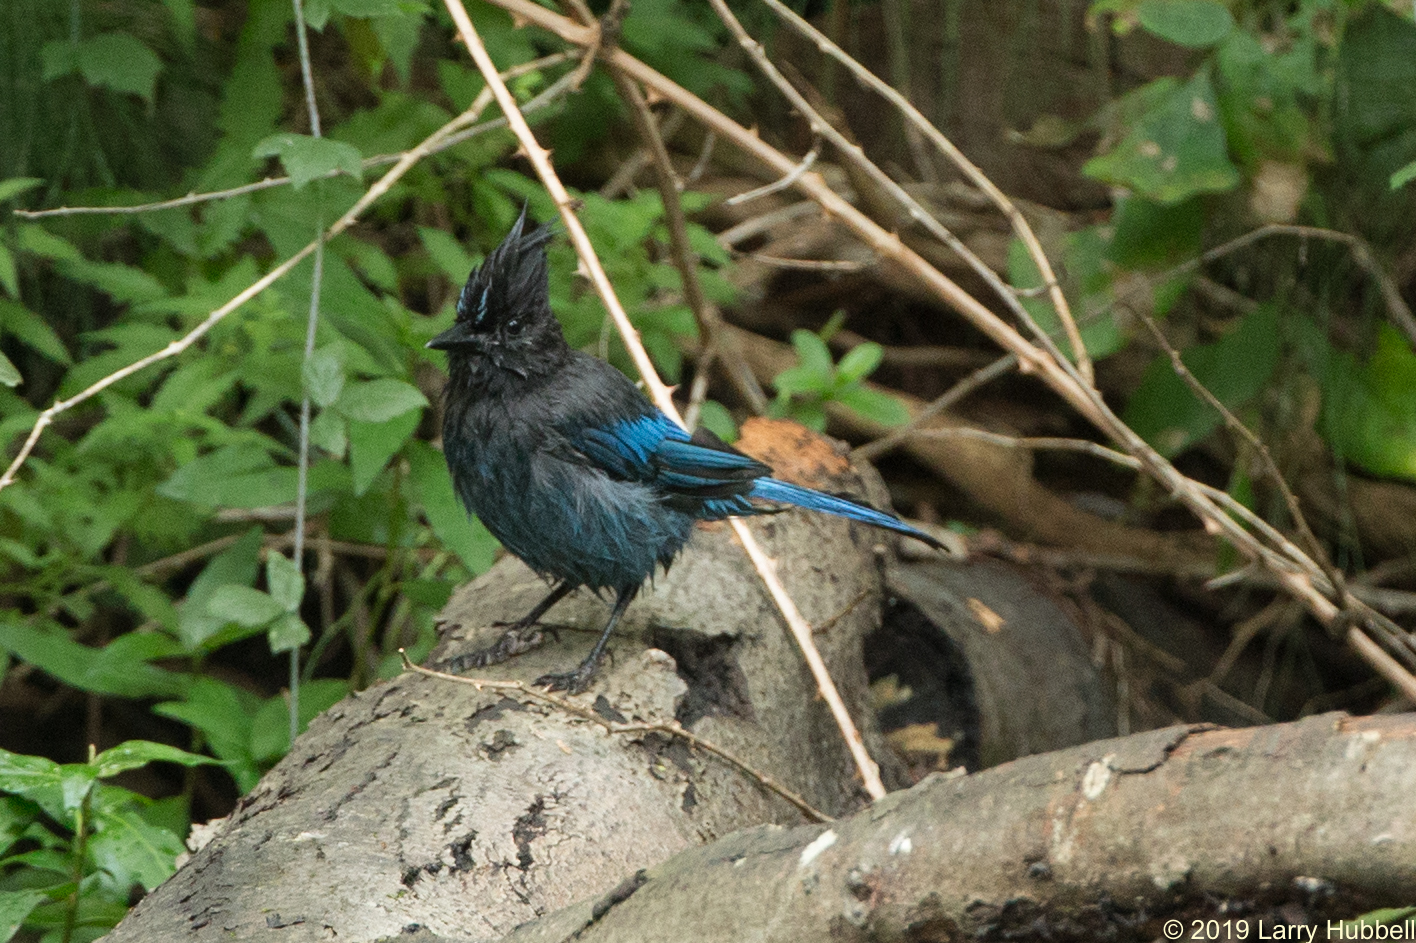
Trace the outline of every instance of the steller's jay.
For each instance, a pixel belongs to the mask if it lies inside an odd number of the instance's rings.
[[[588,657],[571,673],[546,675],[536,683],[579,693],[593,676],[610,635],[633,598],[658,565],[668,568],[689,537],[695,523],[772,511],[752,503],[759,500],[827,512],[902,533],[939,548],[939,542],[886,513],[858,503],[773,479],[770,468],[733,448],[704,428],[690,435],[647,400],[630,380],[604,361],[569,347],[549,305],[546,245],[553,233],[548,225],[526,231],[524,210],[506,238],[469,277],[456,305],[456,322],[426,345],[447,352],[449,367],[443,435],[445,457],[460,500],[506,548],[544,577],[555,581],[553,590],[492,647],[457,660],[460,667],[496,664],[539,644],[538,619],[578,586],[615,593],[608,622]]]

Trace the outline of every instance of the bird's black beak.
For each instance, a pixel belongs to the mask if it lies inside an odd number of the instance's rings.
[[[473,343],[473,339],[467,331],[465,323],[461,321],[457,321],[448,329],[433,338],[425,345],[427,349],[446,350],[456,347],[469,345]]]

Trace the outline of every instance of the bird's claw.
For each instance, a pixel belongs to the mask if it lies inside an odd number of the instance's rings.
[[[538,686],[543,686],[549,691],[563,691],[571,695],[577,695],[587,689],[598,668],[598,661],[583,663],[573,671],[564,673],[552,673],[541,676],[534,682]]]
[[[503,663],[511,658],[539,647],[545,640],[545,632],[539,624],[526,624],[513,622],[499,640],[491,646],[458,656],[447,663],[449,669],[454,672],[471,668],[481,668]]]

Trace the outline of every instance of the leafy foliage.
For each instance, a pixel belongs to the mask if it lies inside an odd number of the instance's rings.
[[[218,324],[187,354],[121,380],[65,415],[0,499],[0,680],[15,662],[92,696],[136,700],[222,764],[201,775],[245,792],[289,748],[288,698],[248,665],[303,649],[300,723],[371,680],[398,672],[400,647],[421,659],[435,642],[434,619],[453,586],[490,567],[497,544],[457,503],[442,456],[431,443],[441,358],[423,345],[451,321],[454,297],[483,248],[499,238],[526,200],[540,219],[554,212],[534,184],[506,169],[514,140],[496,130],[469,139],[411,170],[372,212],[371,226],[331,240],[324,254],[315,355],[302,355],[314,268],[309,262]],[[319,88],[325,137],[302,134],[286,105],[299,91],[281,65],[292,24],[289,0],[249,0],[234,46],[211,47],[195,27],[195,5],[177,1],[143,12],[76,3],[65,17],[40,0],[16,0],[35,7],[24,36],[0,37],[0,126],[14,133],[0,144],[0,205],[139,205],[182,193],[236,187],[284,172],[290,184],[143,214],[7,222],[0,230],[0,425],[7,443],[27,432],[48,400],[71,395],[178,339],[354,203],[370,157],[406,150],[468,105],[483,84],[470,64],[450,46],[447,14],[420,0],[312,0],[304,5],[317,64],[343,61],[360,90],[350,98]],[[140,762],[207,762],[171,747],[125,744],[77,765],[1,752],[0,759],[0,883],[0,941],[24,927],[49,939],[92,939],[123,916],[133,885],[150,888],[172,871],[192,793],[151,801],[104,781]],[[583,218],[662,370],[678,373],[681,341],[695,331],[671,263],[657,195],[613,201],[585,193]],[[681,0],[656,0],[625,21],[624,42],[653,52],[665,70],[704,93],[744,91],[743,77],[704,58],[720,45],[711,15]],[[599,345],[606,336],[603,309],[575,280],[570,250],[557,246],[551,300],[573,343]],[[296,498],[299,402],[311,398],[310,544],[334,564],[315,573],[287,555],[290,510]],[[506,67],[554,48],[495,8],[473,11],[491,53]],[[612,121],[619,105],[587,95],[536,114],[591,143]],[[732,295],[719,270],[728,260],[706,231],[693,229],[707,291],[721,303]],[[512,89],[530,98],[574,62],[519,76]],[[45,144],[55,115],[71,125],[64,146]],[[145,148],[165,138],[183,142],[151,161]],[[686,209],[706,201],[686,192]]]
[[[864,385],[864,380],[880,365],[884,349],[871,341],[859,344],[834,363],[822,335],[799,329],[792,333],[792,342],[800,359],[798,365],[777,375],[774,381],[779,396],[773,404],[773,415],[789,416],[802,424],[820,431],[826,427],[826,405],[834,402],[844,406],[875,422],[888,426],[904,424],[909,418],[908,409],[896,397]],[[833,326],[828,324],[823,333],[829,333]]]
[[[1122,96],[1100,117],[1112,142],[1084,168],[1087,174],[1126,190],[1110,225],[1072,236],[1065,269],[1084,295],[1083,334],[1093,355],[1105,355],[1125,343],[1111,315],[1125,270],[1144,272],[1156,280],[1150,306],[1157,317],[1165,314],[1192,279],[1192,270],[1166,270],[1195,256],[1206,242],[1223,241],[1225,225],[1296,221],[1305,214],[1316,225],[1340,225],[1385,244],[1398,244],[1415,232],[1416,194],[1401,189],[1416,156],[1416,72],[1416,26],[1377,3],[1302,0],[1276,15],[1257,5],[1201,0],[1097,0],[1090,15],[1108,14],[1118,34],[1140,28],[1163,40],[1206,51],[1189,80],[1161,77]],[[1192,348],[1184,357],[1193,372],[1230,409],[1242,408],[1271,382],[1304,382],[1291,371],[1275,372],[1280,363],[1303,364],[1318,378],[1323,401],[1318,431],[1338,455],[1371,472],[1413,479],[1416,434],[1406,420],[1416,396],[1416,354],[1390,330],[1373,331],[1365,354],[1346,350],[1329,338],[1323,319],[1326,303],[1293,306],[1277,296],[1241,318],[1214,343]],[[1125,411],[1127,419],[1161,451],[1173,455],[1196,443],[1219,424],[1219,413],[1196,399],[1160,354]],[[1306,292],[1351,291],[1347,282],[1316,286],[1310,273],[1294,271],[1278,280],[1313,285]],[[1018,262],[1013,283],[1025,288],[1039,283],[1035,271]],[[1026,303],[1051,333],[1055,317],[1032,298]],[[1274,265],[1283,248],[1264,256],[1246,255],[1247,264]],[[1339,250],[1322,252],[1324,263],[1340,262]],[[1096,250],[1078,255],[1079,244]]]
[[[156,801],[103,781],[156,761],[193,767],[214,762],[208,758],[149,741],[128,741],[90,757],[87,763],[61,765],[45,758],[0,751],[0,939],[9,939],[22,925],[72,938],[92,939],[107,931],[124,915],[133,887],[151,890],[173,873],[175,857],[183,851],[182,834],[186,827],[185,810],[169,801]]]

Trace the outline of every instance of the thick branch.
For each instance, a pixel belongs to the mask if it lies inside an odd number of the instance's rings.
[[[1409,771],[1416,763],[1416,723],[1409,717],[1352,718],[1330,713],[1293,724],[1238,730],[1177,727],[1022,759],[969,777],[934,776],[831,826],[753,829],[687,852],[642,873],[633,892],[619,901],[585,902],[517,929],[510,941],[613,940],[617,943],[670,940],[733,941],[1028,939],[1159,939],[1168,915],[1214,915],[1223,900],[1308,904],[1321,895],[1330,916],[1347,918],[1372,907],[1407,904],[1416,896],[1416,798],[1409,786]]]

